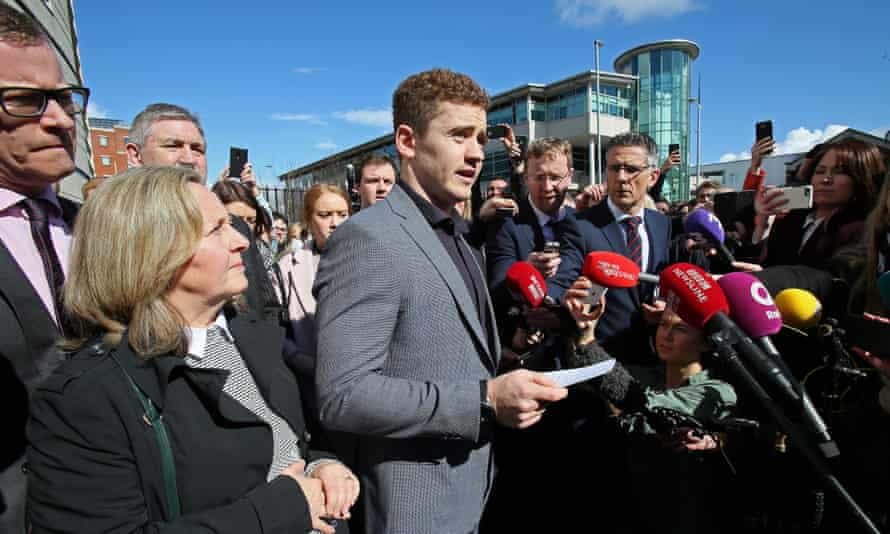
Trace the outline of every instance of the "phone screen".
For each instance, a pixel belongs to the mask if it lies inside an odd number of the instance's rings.
[[[675,144],[670,144],[669,147],[668,153],[671,154],[677,152],[677,154],[680,150],[680,145],[677,143],[673,143]]]
[[[488,128],[487,133],[489,139],[498,139],[503,138],[507,136],[507,127],[503,125],[496,125]]]
[[[230,147],[229,177],[240,178],[242,172],[247,161],[248,150],[245,148]]]

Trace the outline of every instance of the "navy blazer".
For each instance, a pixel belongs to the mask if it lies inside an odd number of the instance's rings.
[[[562,261],[556,275],[548,281],[548,294],[560,301],[564,292],[581,273],[585,256],[592,251],[611,251],[627,256],[628,253],[623,232],[604,201],[589,209],[577,213],[566,221],[562,229],[561,248]],[[642,316],[641,304],[651,297],[654,289],[653,284],[642,284],[636,287],[627,289],[611,288],[606,295],[606,312],[597,325],[596,336],[603,347],[622,362],[653,363],[649,339],[649,330]],[[648,273],[659,273],[667,264],[671,230],[670,219],[657,211],[646,209],[644,222],[649,241]]]
[[[529,200],[526,196],[518,202],[519,208],[517,215],[503,219],[494,224],[490,225],[486,242],[486,261],[489,285],[501,335],[501,340],[505,340],[504,336],[512,335],[512,325],[507,325],[506,310],[514,303],[504,283],[508,269],[517,261],[526,261],[531,252],[543,250],[546,241],[541,227]],[[553,227],[557,241],[560,237],[565,219]],[[566,207],[566,219],[575,213],[574,208]]]

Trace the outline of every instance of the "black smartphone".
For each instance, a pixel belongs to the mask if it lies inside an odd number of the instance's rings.
[[[248,150],[245,148],[230,147],[229,177],[240,178],[241,174],[248,159]]]
[[[754,202],[757,191],[753,190],[743,190],[745,191],[719,193],[714,196],[714,212],[720,221],[724,228],[734,229],[734,221],[739,220],[739,214],[748,209],[753,209]]]
[[[668,154],[679,153],[680,149],[680,144],[678,143],[673,143],[669,145],[669,147]]]
[[[503,125],[497,125],[495,126],[489,126],[487,130],[487,135],[490,140],[503,138],[507,136],[507,126]]]
[[[773,124],[771,120],[767,120],[765,121],[761,121],[756,123],[755,128],[755,136],[756,142],[766,138],[773,138]]]

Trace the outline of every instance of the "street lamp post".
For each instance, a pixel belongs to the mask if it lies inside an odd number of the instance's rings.
[[[596,149],[597,171],[597,175],[596,184],[603,184],[602,169],[602,155],[600,125],[600,77],[599,50],[602,46],[603,42],[599,40],[594,40],[595,52],[595,88],[596,92],[595,96],[596,108],[595,112],[596,122]]]
[[[696,168],[697,182],[701,180],[701,164],[702,166],[701,157],[701,118],[702,108],[700,84],[699,86],[699,96],[696,98],[689,98],[688,101],[691,104],[696,104],[697,112],[696,143],[697,146],[696,151]]]

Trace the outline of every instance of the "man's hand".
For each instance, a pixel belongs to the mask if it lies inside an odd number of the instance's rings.
[[[576,209],[580,211],[591,207],[597,205],[607,197],[607,188],[606,184],[594,184],[586,186],[576,198]]]
[[[543,374],[521,369],[497,377],[488,381],[488,395],[495,412],[497,421],[502,425],[513,428],[527,428],[539,422],[544,412],[547,403],[559,401],[567,396],[569,390],[559,386]]]
[[[660,322],[662,314],[666,307],[666,302],[662,300],[655,300],[653,304],[649,304],[644,302],[641,305],[645,321],[650,325],[656,325]]]
[[[349,510],[355,503],[358,497],[360,489],[359,481],[348,467],[338,462],[329,462],[318,466],[312,473],[311,477],[321,481],[326,505],[326,516],[341,519],[348,519],[350,515]]]
[[[485,201],[480,208],[478,216],[482,220],[487,222],[498,217],[497,209],[511,209],[514,217],[518,212],[518,205],[514,200],[500,197],[492,197]]]
[[[773,152],[776,148],[776,144],[772,137],[767,137],[755,142],[751,148],[751,162],[750,166],[751,170],[755,171],[761,167],[762,163],[763,157]]]
[[[668,156],[664,161],[661,167],[661,174],[665,174],[673,167],[681,164],[681,157],[679,152],[671,152]]]
[[[545,278],[549,278],[555,275],[561,262],[560,253],[554,252],[533,251],[528,254],[527,261],[533,265]]]
[[[308,503],[313,528],[325,534],[335,534],[335,530],[333,526],[324,521],[322,517],[326,516],[325,500],[325,496],[321,481],[317,479],[306,477],[304,473],[305,461],[301,460],[290,465],[282,471],[281,475],[291,477],[298,483]]]

